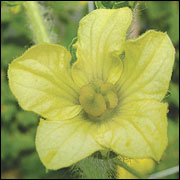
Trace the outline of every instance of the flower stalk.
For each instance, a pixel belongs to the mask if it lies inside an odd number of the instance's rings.
[[[39,8],[38,3],[37,1],[25,1],[23,5],[24,5],[26,11],[27,17],[28,17],[31,28],[34,38],[36,44],[46,43],[50,43],[51,42],[46,25],[45,24],[44,20]]]

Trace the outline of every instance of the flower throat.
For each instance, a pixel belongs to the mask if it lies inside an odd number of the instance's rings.
[[[95,81],[84,86],[80,89],[80,93],[79,100],[85,112],[94,117],[99,117],[105,113],[108,109],[113,109],[117,106],[118,102],[118,98],[114,89],[113,84],[109,83],[106,83],[101,80],[95,80]]]

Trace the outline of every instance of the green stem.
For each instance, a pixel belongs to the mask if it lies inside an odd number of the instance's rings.
[[[48,31],[45,25],[44,20],[39,9],[38,2],[36,1],[25,1],[23,5],[24,5],[30,24],[34,37],[36,44],[45,43],[50,43],[51,41],[49,35],[48,36]]]
[[[120,166],[126,170],[130,173],[139,178],[140,179],[146,179],[148,178],[138,172],[134,169],[129,166],[125,163],[118,159],[113,159],[114,164],[117,164],[115,165]]]

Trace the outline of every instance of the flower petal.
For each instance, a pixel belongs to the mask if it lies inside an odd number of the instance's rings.
[[[137,171],[141,174],[147,175],[148,174],[152,172],[155,166],[155,162],[151,159],[131,159],[126,162],[129,166]],[[117,168],[117,179],[137,179],[137,177],[136,177],[129,172],[123,168],[119,166]]]
[[[71,118],[75,116],[81,111],[81,107],[78,101],[78,93],[79,89],[74,83],[70,75],[70,67],[69,63],[71,58],[70,54],[66,49],[59,45],[46,44],[42,44],[33,47],[29,49],[20,57],[16,59],[10,64],[8,72],[9,81],[10,87],[13,93],[16,97],[21,107],[26,110],[33,111],[39,114],[44,117],[58,120],[63,119],[67,119]]]
[[[167,145],[167,117],[166,119],[167,111],[167,104],[160,103],[152,100],[144,100],[142,101],[133,102],[125,105],[119,109],[118,115],[108,122],[102,125],[97,132],[95,138],[101,145],[111,149],[118,153],[118,154],[132,158],[152,158],[159,161]]]
[[[43,120],[41,119],[39,126],[37,130],[36,141],[36,147],[41,160],[44,165],[47,169],[52,169],[54,170],[62,168],[67,167],[79,161],[84,158],[89,156],[93,153],[97,151],[101,148],[90,135],[92,130],[93,130],[91,124],[86,122],[87,121],[82,121],[77,117],[75,118],[70,120],[62,121],[53,121]]]
[[[118,9],[98,9],[92,12],[83,18],[80,22],[78,33],[78,40],[75,46],[77,47],[77,62],[73,66],[72,74],[74,79],[80,87],[85,84],[94,79],[101,79],[107,81],[111,83],[115,83],[119,78],[121,74],[122,70],[122,63],[119,57],[123,50],[123,46],[125,41],[126,35],[127,30],[130,25],[132,18],[132,11],[128,8],[122,8]]]
[[[118,82],[118,87],[119,91],[120,101],[126,103],[133,100],[142,99],[153,99],[161,101],[165,95],[168,89],[169,84],[171,77],[174,61],[175,51],[172,43],[167,34],[165,33],[157,32],[152,30],[147,32],[135,40],[127,40],[125,47],[125,55],[123,72]]]

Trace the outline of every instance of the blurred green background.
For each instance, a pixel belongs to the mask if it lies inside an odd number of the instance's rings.
[[[16,100],[10,91],[8,84],[7,72],[8,64],[15,58],[21,55],[29,47],[33,45],[33,41],[32,36],[26,16],[22,5],[8,5],[1,3],[1,69],[1,178],[4,179],[14,178],[27,179],[47,179],[72,178],[73,176],[69,168],[62,169],[57,171],[51,171],[47,172],[40,161],[36,151],[34,142],[36,130],[39,121],[39,117],[34,113],[23,111],[18,105]],[[154,172],[156,172],[175,166],[179,164],[179,1],[148,1],[140,4],[137,11],[138,19],[139,35],[149,29],[153,29],[168,33],[176,49],[176,58],[171,82],[169,92],[164,100],[169,103],[169,111],[168,115],[169,123],[168,129],[169,143],[167,148],[160,163],[156,165]],[[88,3],[85,1],[48,1],[40,3],[47,8],[50,14],[44,13],[46,15],[53,21],[52,28],[57,35],[56,41],[66,47],[70,44],[72,38],[76,36],[79,20],[88,13]],[[178,178],[178,173],[167,177],[166,179]]]

